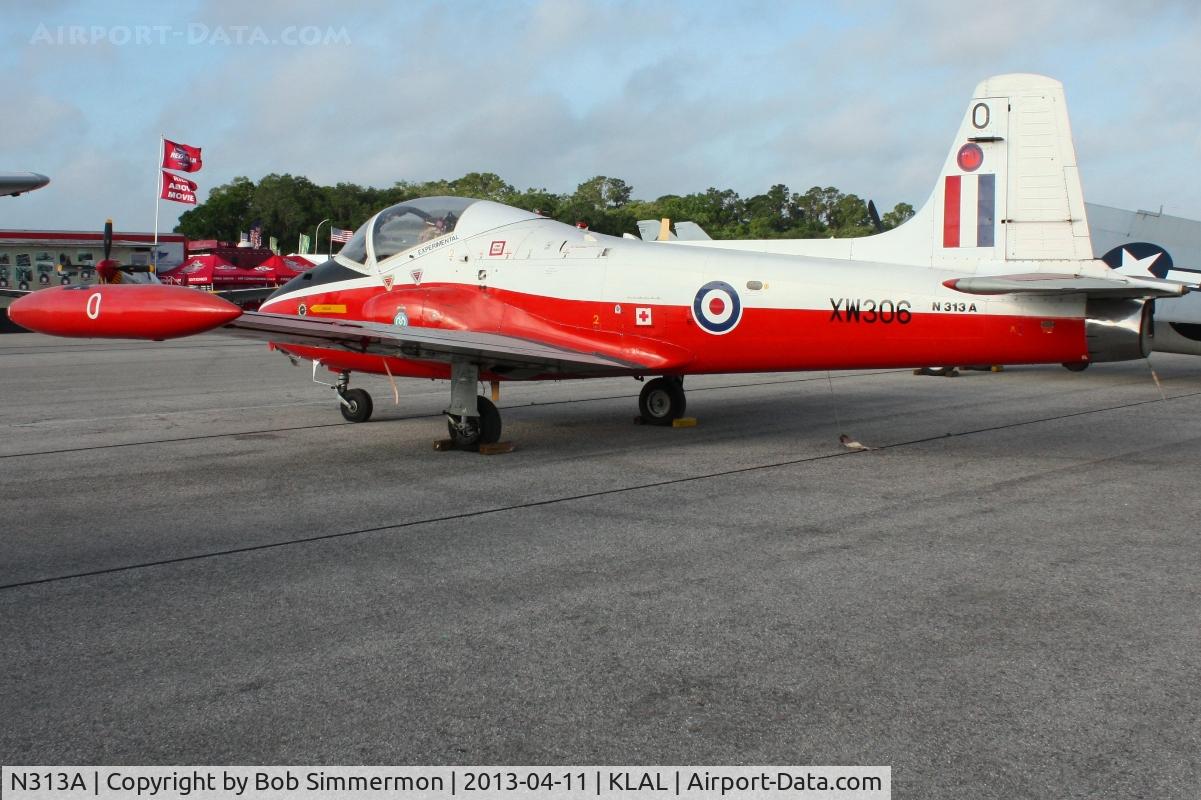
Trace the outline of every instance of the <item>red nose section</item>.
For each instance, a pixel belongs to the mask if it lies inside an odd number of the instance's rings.
[[[14,301],[9,308],[9,317],[14,323],[33,331],[62,337],[165,339],[191,335],[216,328],[240,316],[242,309],[219,297],[197,290],[179,286],[162,285],[112,284],[104,285],[61,287],[35,291]]]

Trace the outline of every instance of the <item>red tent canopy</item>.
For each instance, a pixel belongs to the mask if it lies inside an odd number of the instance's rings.
[[[292,263],[282,256],[273,254],[260,264],[252,269],[263,276],[265,280],[272,282],[284,282],[298,275],[302,270],[297,269]]]
[[[265,277],[265,273],[239,268],[219,256],[209,254],[190,257],[182,266],[160,275],[160,279],[165,282],[193,286],[217,286],[265,284],[273,282],[271,278]]]

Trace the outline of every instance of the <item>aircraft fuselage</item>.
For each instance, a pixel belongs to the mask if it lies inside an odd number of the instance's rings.
[[[285,286],[261,307],[266,312],[441,329],[493,332],[594,351],[640,363],[657,362],[661,373],[682,374],[921,366],[930,363],[1057,363],[1087,359],[1082,298],[972,296],[946,288],[942,282],[965,273],[949,270],[740,252],[676,248],[589,233],[549,220],[519,222],[464,240],[452,234],[363,274],[332,264]],[[380,356],[360,356],[342,349],[280,344],[279,349],[319,361],[331,369],[437,377],[449,374],[446,365],[392,358],[385,369]]]

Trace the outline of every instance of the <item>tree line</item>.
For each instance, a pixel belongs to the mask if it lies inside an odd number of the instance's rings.
[[[863,236],[898,225],[913,215],[913,206],[901,202],[874,222],[865,200],[832,187],[813,187],[803,193],[793,193],[783,184],[774,185],[764,193],[744,198],[732,190],[715,189],[686,195],[665,195],[651,201],[632,198],[632,187],[621,179],[598,175],[580,184],[572,194],[556,194],[543,189],[518,190],[494,173],[471,172],[457,179],[422,182],[399,181],[386,189],[347,183],[321,187],[303,176],[268,174],[256,183],[241,176],[213,189],[206,201],[182,214],[174,230],[193,239],[216,239],[234,242],[257,221],[262,226],[263,238],[276,237],[285,253],[296,246],[299,233],[312,236],[318,223],[328,218],[332,227],[355,229],[379,209],[407,200],[428,196],[450,195],[492,200],[543,214],[569,224],[584,222],[594,231],[615,235],[635,233],[637,220],[667,218],[698,223],[714,239],[813,238]],[[325,227],[314,246],[323,252],[329,246]]]

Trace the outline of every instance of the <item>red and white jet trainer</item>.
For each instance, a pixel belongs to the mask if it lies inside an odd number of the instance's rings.
[[[112,285],[44,289],[12,303],[10,317],[29,329],[62,336],[162,339],[213,329],[268,340],[276,350],[335,372],[342,413],[350,421],[366,421],[373,407],[367,392],[347,386],[352,372],[451,379],[448,425],[452,439],[464,449],[499,440],[502,421],[492,402],[476,393],[479,382],[650,375],[638,402],[645,421],[666,425],[685,412],[684,376],[694,374],[966,364],[1063,363],[1143,358],[1148,352],[1152,297],[1180,296],[1189,288],[1180,282],[1117,273],[1092,258],[1067,119],[1060,84],[1044,77],[1020,75],[989,79],[980,85],[968,108],[930,201],[913,219],[888,234],[854,241],[861,250],[829,256],[680,247],[596,234],[494,202],[453,197],[420,198],[385,208],[366,222],[338,255],[280,288],[257,312],[244,312],[228,302],[183,287]]]

